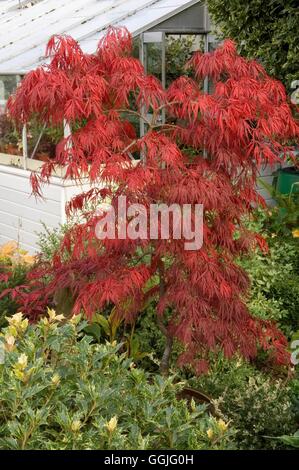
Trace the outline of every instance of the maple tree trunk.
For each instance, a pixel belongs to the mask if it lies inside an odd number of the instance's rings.
[[[172,351],[173,341],[173,337],[169,333],[166,326],[164,325],[162,315],[160,318],[158,315],[158,325],[161,331],[165,337],[166,343],[164,351],[162,357],[160,365],[160,372],[164,375],[169,375],[169,365]],[[159,267],[160,283],[160,300],[164,296],[165,292],[164,268],[162,260]]]
[[[172,350],[173,342],[173,338],[168,335],[166,337],[166,344],[161,361],[160,366],[160,370],[163,376],[164,375],[168,375],[169,373],[169,366]]]

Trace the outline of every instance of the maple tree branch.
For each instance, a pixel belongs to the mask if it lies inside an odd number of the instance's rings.
[[[174,128],[178,129],[179,127],[178,125],[163,123],[165,124],[158,124],[152,127],[157,128],[163,128],[163,130],[167,131],[169,129],[170,131],[173,127]]]
[[[141,119],[142,119],[150,126],[151,126],[151,122],[141,113],[137,111],[124,108],[124,109],[121,108],[119,109],[114,110],[119,113],[125,113],[137,116],[138,117]]]
[[[121,154],[124,154],[129,151],[129,149],[135,145],[137,143],[139,139],[135,139],[126,147],[124,147],[126,148],[122,150]],[[131,156],[130,157],[131,159]]]

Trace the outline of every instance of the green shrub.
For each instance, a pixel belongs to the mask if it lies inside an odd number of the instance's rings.
[[[238,431],[236,437],[238,448],[243,449],[264,449],[278,448],[283,446],[282,441],[269,439],[270,438],[294,432],[296,428],[296,423],[292,400],[292,384],[280,378],[274,378],[259,371],[251,365],[238,358],[229,361],[218,357],[209,373],[199,378],[189,381],[192,385],[203,390],[214,398],[213,402],[217,410],[226,419],[231,421],[233,425]]]
[[[25,250],[21,249],[19,245],[16,241],[10,241],[0,246],[0,328],[6,323],[5,317],[13,315],[17,311],[18,307],[14,299],[12,299],[11,295],[4,292],[8,289],[12,289],[25,283],[27,273],[30,267],[35,261],[35,257],[31,255]]]
[[[40,255],[42,260],[46,262],[50,262],[55,253],[59,248],[62,241],[63,237],[68,230],[72,224],[71,223],[67,224],[68,223],[60,225],[58,228],[53,229],[49,229],[44,223],[43,226],[43,231],[38,234],[38,244]]]
[[[156,321],[156,302],[150,302],[138,320],[135,327],[135,335],[142,351],[143,352],[149,354],[141,362],[143,368],[156,371],[159,367],[159,360],[162,356],[165,346],[165,338],[159,328]]]
[[[251,282],[251,290],[248,305],[251,311],[255,316],[266,319],[270,319],[278,322],[280,328],[290,337],[294,331],[299,330],[299,319],[298,315],[299,307],[299,246],[298,239],[288,236],[278,236],[272,230],[273,228],[270,222],[272,211],[258,211],[256,215],[256,219],[254,223],[256,232],[260,233],[265,237],[269,247],[269,253],[264,254],[257,250],[252,254],[240,260],[241,265],[249,275]]]
[[[279,447],[278,443],[269,439],[271,437],[292,432],[295,428],[294,416],[292,410],[292,404],[289,395],[289,388],[283,386],[283,380],[278,380],[273,382],[271,378],[266,378],[262,375],[256,373],[254,376],[248,378],[241,388],[224,392],[224,393],[216,402],[222,411],[233,423],[238,429],[237,439],[241,448],[246,449],[262,449]]]
[[[9,326],[2,330],[2,346],[5,351],[5,361],[0,367],[0,448],[5,449],[189,449],[225,449],[233,446],[233,430],[222,420],[209,416],[203,405],[197,405],[192,401],[189,405],[176,397],[184,384],[173,382],[173,378],[163,378],[158,375],[150,375],[134,366],[131,360],[118,353],[120,345],[108,343],[104,345],[93,343],[91,337],[81,333],[87,324],[76,317],[67,322],[53,311],[49,309],[48,314],[35,325],[29,325],[20,313],[9,319]]]
[[[8,267],[11,274],[8,280],[0,281],[0,295],[7,289],[14,288],[24,283],[26,278],[26,274],[29,267],[23,263]],[[12,299],[10,295],[8,294],[0,298],[0,327],[4,326],[6,323],[5,317],[13,315],[17,312],[18,308],[16,301]],[[1,267],[0,269],[0,275],[1,273]]]
[[[241,54],[247,57],[260,60],[267,72],[277,79],[281,80],[288,89],[292,81],[298,79],[298,43],[299,39],[298,20],[298,0],[273,0],[269,1],[257,0],[232,0],[228,2],[224,0],[207,0],[209,12],[220,37],[229,37],[237,42]]]

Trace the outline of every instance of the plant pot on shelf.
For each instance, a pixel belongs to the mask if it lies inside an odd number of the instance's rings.
[[[3,150],[1,147],[1,152],[7,154],[13,155],[22,156],[22,150],[19,149],[17,145],[11,144],[6,144],[3,148]]]
[[[40,160],[38,161],[48,162],[50,161],[50,157],[48,153],[41,152],[36,154],[35,159]]]

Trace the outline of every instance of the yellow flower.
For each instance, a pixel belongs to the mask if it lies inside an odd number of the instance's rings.
[[[217,425],[219,429],[221,432],[225,432],[227,430],[228,426],[227,422],[226,424],[221,418],[219,421],[218,419]]]
[[[15,337],[15,339],[18,335],[18,332],[16,327],[13,325],[9,325],[7,329],[8,334]]]
[[[109,433],[113,433],[115,430],[117,426],[117,423],[118,421],[116,416],[115,416],[111,418],[109,422],[105,423],[107,424],[105,425]]]
[[[14,369],[14,373],[16,378],[24,382],[25,380],[25,376],[24,372],[18,369]]]
[[[15,337],[12,335],[5,335],[5,344],[4,346],[6,351],[10,352],[11,350],[12,352],[15,347]]]
[[[207,430],[207,435],[210,440],[213,438],[214,434],[213,430],[210,428]]]
[[[12,256],[17,249],[17,243],[14,241],[10,241],[3,245],[2,246],[0,249],[0,256],[3,257],[8,257]]]
[[[192,397],[190,404],[191,410],[194,412],[196,409],[196,404],[194,399]]]
[[[23,313],[19,312],[10,317],[6,317],[7,320],[10,325],[14,325],[15,326],[19,325],[22,321],[23,319]]]
[[[57,386],[57,384],[58,386],[60,382],[60,378],[59,374],[55,373],[52,377],[51,381],[53,385]]]
[[[19,356],[18,361],[18,368],[22,370],[23,370],[27,367],[28,363],[28,358],[26,354],[23,353]]]
[[[80,314],[76,314],[72,316],[70,320],[70,323],[76,326],[80,321],[82,317],[82,315]]]
[[[27,265],[31,265],[34,264],[35,260],[35,257],[31,255],[27,254],[25,254],[22,259],[24,263],[29,264]]]
[[[292,231],[293,238],[294,237],[295,238],[299,238],[299,228],[295,229]]]
[[[17,337],[19,333],[24,333],[28,327],[29,323],[28,319],[23,319],[23,315],[20,311],[19,313],[15,314],[11,317],[6,317],[7,320],[9,324],[8,329],[9,334],[13,336]]]
[[[23,320],[20,325],[20,330],[21,328],[22,332],[26,331],[27,327],[28,329],[29,322],[27,318]]]
[[[77,432],[79,431],[81,427],[81,423],[80,420],[74,420],[71,424],[71,429],[73,432]]]
[[[63,314],[57,315],[56,314],[55,310],[53,309],[48,308],[48,310],[47,310],[50,321],[51,322],[58,321],[58,322],[63,320],[65,318]]]

